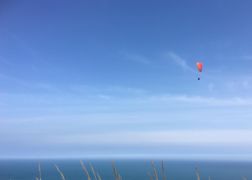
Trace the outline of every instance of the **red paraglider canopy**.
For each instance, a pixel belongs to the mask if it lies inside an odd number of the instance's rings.
[[[202,72],[203,67],[203,63],[201,62],[197,62],[196,65],[199,72]]]

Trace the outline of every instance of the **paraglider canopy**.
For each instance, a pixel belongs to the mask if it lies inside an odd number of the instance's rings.
[[[203,67],[203,63],[201,62],[197,62],[196,65],[199,72],[202,72]]]
[[[202,72],[203,68],[203,63],[202,62],[198,62],[197,61],[196,66],[198,70],[199,74],[198,80],[200,80],[200,73]]]

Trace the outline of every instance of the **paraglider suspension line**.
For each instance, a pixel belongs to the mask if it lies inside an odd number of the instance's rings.
[[[200,71],[198,75],[198,79],[199,81],[201,77],[200,76]]]

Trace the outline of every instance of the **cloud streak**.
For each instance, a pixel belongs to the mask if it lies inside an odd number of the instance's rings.
[[[151,64],[151,61],[147,58],[143,56],[138,54],[124,53],[123,52],[124,59],[139,63],[147,65]]]
[[[61,136],[53,140],[54,141],[59,143],[74,144],[83,144],[81,143],[90,144],[111,144],[134,145],[142,144],[149,145],[155,145],[159,144],[166,145],[170,144],[185,145],[219,145],[223,146],[228,145],[252,146],[252,141],[250,137],[252,136],[252,130],[227,130],[223,129],[219,130],[212,129],[210,130],[178,130],[164,131],[134,132],[118,132],[104,133],[86,134],[82,134]]]
[[[171,60],[178,66],[183,69],[183,70],[192,72],[196,72],[192,67],[188,65],[187,61],[178,55],[172,52],[169,52],[164,55]]]
[[[171,101],[186,103],[191,104],[195,104],[213,106],[251,106],[252,104],[252,99],[250,98],[233,97],[227,98],[210,97],[198,96],[179,95],[157,95],[159,96],[155,96],[149,97],[150,102],[151,101],[167,102],[173,102]]]

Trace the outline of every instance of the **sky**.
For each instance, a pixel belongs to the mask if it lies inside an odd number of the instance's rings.
[[[0,158],[82,158],[133,158],[146,157],[150,158],[207,159],[252,159],[252,84],[252,26],[251,22],[252,12],[252,1],[235,1],[216,0],[208,1],[192,0],[144,1],[88,0],[84,1],[46,0],[27,0],[21,1],[14,0],[0,2]],[[200,60],[204,65],[200,81],[197,80],[198,75],[195,63]]]

